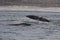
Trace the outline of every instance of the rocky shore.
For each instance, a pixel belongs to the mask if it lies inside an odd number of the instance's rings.
[[[20,5],[27,6],[33,6],[46,7],[60,7],[60,0],[0,0],[0,6],[5,6],[9,5],[7,6],[12,5],[10,6],[15,5],[19,6],[18,5],[22,6]]]

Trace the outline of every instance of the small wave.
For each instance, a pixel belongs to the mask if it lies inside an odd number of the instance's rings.
[[[15,40],[17,39],[6,38],[0,38],[0,40]]]
[[[31,24],[25,23],[20,23],[18,24],[8,24],[11,26],[21,26],[19,25],[26,26],[31,26]]]
[[[1,37],[0,40],[3,40]]]
[[[16,20],[0,20],[1,21],[18,21]]]

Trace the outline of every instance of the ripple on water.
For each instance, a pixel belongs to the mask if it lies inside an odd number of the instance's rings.
[[[0,40],[15,40],[17,39],[6,38],[0,38]]]

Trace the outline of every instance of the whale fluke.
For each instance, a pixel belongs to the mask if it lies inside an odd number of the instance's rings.
[[[19,24],[8,24],[11,26],[21,26],[19,25],[26,26],[31,26],[31,24],[27,23],[21,23]]]
[[[45,22],[49,22],[51,21],[45,18],[33,15],[27,15],[26,17],[30,18],[31,19],[37,20]]]

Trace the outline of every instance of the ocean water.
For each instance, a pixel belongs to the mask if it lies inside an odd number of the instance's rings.
[[[0,11],[0,40],[60,40],[60,12],[51,12],[37,11]],[[26,15],[34,15],[41,16],[50,20],[51,22],[48,23],[44,22],[35,21],[31,20],[31,22],[29,18],[29,21],[27,17],[26,19]],[[21,23],[22,22],[26,22],[32,24],[31,26],[21,26],[23,25],[17,26],[13,26],[11,25],[11,26],[7,24],[13,24]]]

